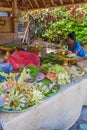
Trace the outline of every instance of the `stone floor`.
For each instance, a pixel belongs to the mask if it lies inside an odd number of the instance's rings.
[[[79,125],[85,123],[83,124],[87,124],[87,107],[85,106],[84,106],[81,112],[81,114],[79,118],[76,122],[69,130],[78,130]],[[85,129],[83,130],[87,130],[87,128]]]

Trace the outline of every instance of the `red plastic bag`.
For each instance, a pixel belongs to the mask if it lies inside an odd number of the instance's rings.
[[[14,70],[17,71],[21,68],[25,66],[30,65],[40,66],[40,60],[39,56],[34,53],[22,51],[18,51],[14,52],[8,59],[7,62],[12,65]]]

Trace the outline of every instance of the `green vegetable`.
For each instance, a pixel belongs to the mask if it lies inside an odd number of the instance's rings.
[[[41,91],[37,89],[34,88],[32,94],[29,98],[30,98],[30,102],[34,105],[40,102],[41,102],[41,100],[45,97]]]
[[[53,95],[59,91],[60,87],[57,85],[55,85],[50,91],[45,94],[45,96],[48,96],[49,97]]]
[[[48,54],[48,57],[51,58],[55,58],[55,54],[56,53],[52,52]]]
[[[0,84],[0,97],[2,93],[2,86]]]
[[[35,77],[37,76],[39,72],[39,68],[36,66],[26,66],[24,67],[19,71],[22,71],[25,67],[26,71],[27,69],[30,70],[30,74],[29,72],[30,76]]]
[[[6,78],[10,77],[9,76],[8,74],[4,72],[0,72],[0,75]]]
[[[23,82],[24,82],[24,80],[26,76],[27,73],[26,72],[25,67],[21,73],[20,78],[19,76],[18,82],[19,84]]]
[[[45,83],[43,84],[48,85],[52,83],[50,80],[46,79],[45,79],[40,82]]]
[[[57,74],[57,80],[58,84],[63,84],[70,83],[71,79],[70,81],[70,77],[66,70],[61,66],[57,64],[53,65],[52,67],[50,67],[48,71],[51,72],[53,72]]]
[[[63,60],[57,59],[54,61],[54,64],[62,65],[63,64]]]
[[[52,64],[50,63],[46,63],[48,64],[44,64],[41,66],[41,70],[47,73],[50,67],[52,67]]]
[[[50,61],[51,60],[47,57],[43,57],[42,59],[41,57],[41,64],[49,63]]]
[[[18,90],[14,90],[14,89],[10,91],[8,95],[8,101],[4,103],[4,105],[3,109],[6,110],[23,110],[21,109],[25,108],[26,100],[24,96],[22,95],[24,94],[19,94],[19,91]]]

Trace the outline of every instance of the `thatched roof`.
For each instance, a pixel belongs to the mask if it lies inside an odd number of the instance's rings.
[[[17,5],[19,10],[26,10],[39,9],[51,7],[62,6],[70,5],[77,4],[83,4],[87,3],[87,0],[17,0]],[[12,1],[14,0],[0,0],[0,11],[8,11],[8,12],[12,10]]]

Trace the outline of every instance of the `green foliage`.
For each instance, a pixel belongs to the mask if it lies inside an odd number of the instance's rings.
[[[66,38],[68,33],[73,31],[75,32],[77,36],[77,40],[81,42],[82,43],[83,41],[87,41],[87,10],[87,5],[83,5],[85,6],[75,6],[63,7],[59,8],[59,7],[54,9],[50,9],[38,11],[36,14],[36,12],[32,12],[25,14],[27,15],[22,14],[26,22],[26,18],[28,22],[29,19],[30,21],[30,34],[34,35],[31,37],[33,38],[41,38],[45,40],[45,41],[54,42],[56,43],[62,39],[64,39]]]
[[[25,68],[25,70],[29,70],[29,72],[27,72],[31,75],[29,76],[36,77],[37,76],[39,72],[39,68],[37,66],[29,65],[31,66],[26,66],[20,69],[20,71],[23,71]]]
[[[69,16],[68,15],[69,10],[61,10],[61,12],[64,11],[62,12],[66,12],[65,15],[62,16],[62,20],[61,18],[57,21],[51,24],[49,28],[49,30],[48,28],[44,34],[42,34],[42,37],[47,37],[45,38],[49,39],[50,42],[56,42],[56,44],[58,40],[61,41],[59,40],[64,39],[66,38],[68,33],[71,32],[75,31],[74,32],[76,33],[77,39],[78,41],[82,43],[84,40],[86,43],[87,39],[87,35],[86,37],[87,33],[87,23],[86,25],[87,21],[87,7],[82,7],[74,9],[77,11],[75,13],[77,14],[73,14]],[[82,20],[78,14],[79,11],[82,11],[80,10],[84,11],[84,15],[82,15]],[[74,7],[71,9],[71,13],[72,11]]]

